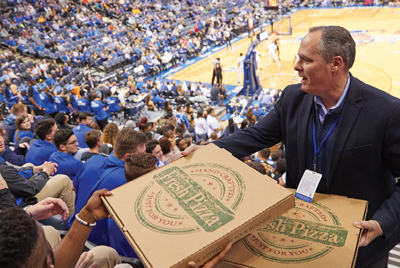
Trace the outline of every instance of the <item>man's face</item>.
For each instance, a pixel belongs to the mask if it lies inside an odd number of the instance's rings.
[[[322,31],[315,31],[307,34],[301,42],[300,47],[298,53],[299,59],[296,63],[294,67],[296,71],[298,71],[299,76],[302,77],[301,83],[302,83],[301,89],[305,92],[309,94],[321,96],[325,95],[324,94],[324,90],[329,90],[331,84],[332,70],[332,62],[326,63],[323,60],[317,49],[317,48],[320,43],[322,35]]]
[[[3,153],[5,150],[5,146],[4,139],[3,135],[0,134],[0,153]]]
[[[91,118],[90,116],[85,119],[87,120],[81,120],[81,123],[85,125],[90,127],[90,126],[92,123],[92,116]]]
[[[162,160],[163,154],[163,152],[160,145],[157,145],[152,151],[152,155],[156,157],[161,160]]]
[[[76,153],[78,150],[78,146],[79,144],[75,135],[72,135],[68,140],[66,144],[65,146],[64,144],[65,149],[65,153],[72,154]]]
[[[181,151],[184,151],[187,147],[187,145],[185,141],[183,140],[181,140],[177,146]]]

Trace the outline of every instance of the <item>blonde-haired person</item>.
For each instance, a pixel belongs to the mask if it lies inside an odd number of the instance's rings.
[[[104,129],[102,137],[102,142],[106,144],[107,144],[110,149],[110,153],[113,149],[114,143],[114,141],[116,137],[119,133],[119,129],[117,125],[114,123],[108,123]]]

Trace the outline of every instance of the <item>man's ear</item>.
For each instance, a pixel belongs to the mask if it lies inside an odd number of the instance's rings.
[[[341,68],[344,66],[344,62],[342,57],[338,56],[335,56],[332,61],[332,72],[336,72]]]
[[[124,163],[130,155],[132,153],[126,153],[123,158]]]

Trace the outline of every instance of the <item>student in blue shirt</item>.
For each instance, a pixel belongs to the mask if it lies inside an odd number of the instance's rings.
[[[29,87],[27,88],[28,92],[28,97],[30,102],[34,107],[34,111],[36,115],[40,115],[45,116],[46,113],[45,112],[43,108],[41,103],[41,99],[39,94],[37,90],[36,81],[34,77],[31,77],[28,79]]]
[[[150,140],[146,145],[146,152],[156,157],[157,160],[156,165],[157,163],[157,167],[161,167],[168,163],[166,162],[164,162],[163,159],[163,152],[158,140]]]
[[[62,92],[62,88],[59,86],[57,86],[54,90],[54,104],[56,105],[58,112],[64,113],[68,113],[68,115],[71,111],[68,107],[68,102],[65,98],[60,96]]]
[[[11,84],[11,80],[12,79],[8,78],[6,79],[5,80],[5,88],[3,89],[4,93],[5,101],[8,103],[7,106],[10,110],[14,104],[17,104],[20,98],[21,97],[19,93],[16,92],[11,89],[12,87],[17,86]],[[15,92],[15,94],[13,93]]]
[[[31,163],[36,166],[40,166],[46,161],[47,161],[52,153],[57,151],[56,147],[53,143],[55,134],[57,130],[57,125],[55,119],[45,119],[40,121],[36,124],[34,133],[40,138],[31,144],[26,156],[25,163]]]
[[[71,129],[61,129],[56,132],[54,136],[54,143],[58,151],[51,154],[49,161],[58,165],[57,169],[54,175],[59,174],[64,174],[68,176],[72,180],[74,180],[76,175],[79,171],[83,164],[80,160],[78,160],[73,156],[78,150],[78,142],[76,137]]]
[[[147,140],[146,136],[142,133],[137,132],[130,128],[124,128],[117,136],[114,143],[114,150],[109,157],[105,157],[98,155],[93,156],[85,162],[73,181],[73,184],[76,190],[76,196],[75,211],[80,211],[84,206],[95,191],[105,188],[109,190],[112,190],[126,183],[124,166],[127,159],[132,153],[143,153],[145,150],[145,144]],[[110,245],[110,241],[108,231],[108,223],[106,218],[105,220],[97,221],[96,226],[93,228],[88,240],[98,245]],[[69,227],[71,226],[75,217],[75,213],[69,220]]]
[[[182,105],[178,105],[177,108],[177,113],[175,114],[176,124],[179,125],[180,123],[184,123],[186,125],[186,129],[189,129],[189,122],[186,115],[184,113],[183,115],[184,109]]]
[[[125,172],[126,182],[129,182],[157,168],[157,161],[156,157],[150,154],[137,153],[129,155],[125,163]],[[120,255],[128,257],[132,257],[137,258],[136,254],[133,250],[113,219],[108,219],[108,230],[110,245],[110,247],[114,248],[118,253]]]
[[[17,129],[15,132],[14,137],[14,141],[15,143],[19,143],[20,142],[22,138],[27,137],[31,139],[33,139],[33,134],[31,131],[31,123],[28,117],[23,115],[21,115],[16,118],[15,123]]]
[[[100,91],[97,91],[92,95],[94,99],[91,103],[91,107],[94,115],[96,118],[97,123],[101,131],[103,131],[105,127],[108,123],[108,116],[106,111],[107,109],[105,104],[101,101],[101,97],[102,95]]]
[[[112,112],[117,112],[121,111],[120,102],[120,100],[115,96],[113,96],[111,90],[107,90],[106,95],[107,93],[107,97],[108,96],[105,101],[108,107],[108,108],[107,112],[110,118],[111,113]]]
[[[161,96],[160,98],[156,92],[153,93],[153,97],[152,99],[153,103],[158,104],[164,104],[166,100],[161,98]]]
[[[259,104],[257,104],[253,107],[255,108],[252,110],[254,116],[256,116],[258,118],[263,116],[267,114],[266,113],[263,109],[258,108],[260,107]]]
[[[41,94],[40,95],[42,106],[44,109],[46,114],[49,115],[54,118],[58,111],[57,112],[57,107],[54,100],[54,97],[51,92],[50,88],[46,83],[42,83],[42,88],[43,90]]]
[[[79,112],[79,124],[75,127],[73,129],[74,134],[76,137],[80,148],[88,148],[88,146],[85,141],[84,137],[86,133],[93,129],[89,126],[92,124],[92,115],[89,113],[85,112],[81,112],[80,114]]]
[[[80,95],[77,100],[77,105],[79,112],[84,112],[91,113],[91,109],[89,101],[85,98],[85,92],[84,90],[80,90]]]
[[[17,46],[17,44],[16,39],[15,41],[13,37],[10,37],[9,40],[8,39],[5,43],[11,48],[16,48]]]

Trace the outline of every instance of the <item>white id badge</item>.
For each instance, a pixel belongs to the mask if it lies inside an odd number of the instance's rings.
[[[304,201],[311,203],[312,200],[322,176],[323,175],[318,173],[307,169],[304,173],[298,187],[296,192],[295,197]]]

